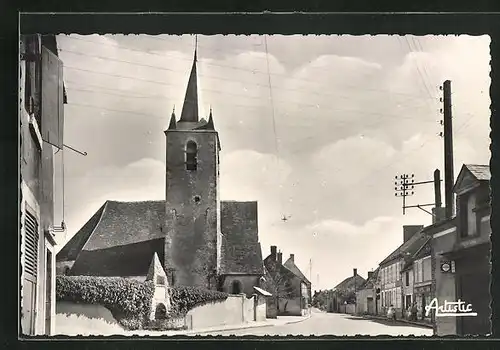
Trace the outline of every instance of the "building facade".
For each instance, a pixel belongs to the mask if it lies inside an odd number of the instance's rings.
[[[449,284],[454,281],[455,297],[471,305],[477,316],[473,317],[457,317],[455,327],[457,335],[486,335],[491,333],[491,310],[490,306],[491,298],[490,291],[491,269],[490,254],[491,242],[490,238],[491,234],[490,217],[491,212],[489,183],[491,175],[488,165],[462,165],[462,167],[454,187],[456,195],[457,215],[454,221],[455,230],[449,232],[448,244],[449,250],[440,252],[438,259],[440,263],[434,269],[436,277],[436,289],[441,292],[437,297],[444,297],[443,291],[450,292]],[[448,325],[444,329],[440,321],[437,327],[437,334],[451,331],[453,326]]]
[[[64,109],[65,97],[62,72],[62,63],[58,56],[55,36],[22,35],[20,45],[20,103],[19,110],[21,147],[20,158],[21,193],[20,204],[21,214],[20,237],[21,278],[20,289],[21,311],[21,333],[27,335],[52,334],[54,330],[55,310],[55,246],[64,234],[64,223],[60,226],[54,224],[55,199],[54,195],[55,179],[54,173],[56,164],[54,160],[56,152],[63,152],[63,143]]]
[[[368,277],[365,283],[357,290],[356,295],[356,314],[363,314],[376,315],[376,286],[375,288],[378,272],[378,268],[377,270],[368,272]]]

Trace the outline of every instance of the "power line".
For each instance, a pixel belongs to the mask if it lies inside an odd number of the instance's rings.
[[[268,53],[267,37],[268,36],[264,35],[264,42],[266,54],[266,63],[268,74],[269,93],[270,97],[272,117],[272,122],[275,145],[276,154],[276,158],[278,177],[280,180],[280,176],[281,170],[280,172],[279,151],[278,138],[276,128],[275,113],[275,109],[273,95],[272,90],[271,77]],[[282,207],[282,213],[283,211],[283,205],[281,196],[282,192],[280,189],[280,196],[279,200]]]
[[[402,115],[395,115],[386,113],[368,112],[360,110],[348,109],[342,109],[328,108],[328,111],[335,112],[341,112],[357,114],[379,116],[378,121],[385,119],[412,120],[418,120],[418,118],[407,117]],[[77,88],[69,86],[66,89],[89,93],[102,94],[126,98],[149,99],[163,99],[167,98],[173,99],[173,96],[163,95],[132,95],[99,91]],[[260,109],[265,107],[261,105],[250,105],[221,102],[220,104],[223,105],[252,109]],[[296,102],[284,101],[278,101],[274,100],[273,103],[294,104],[298,106],[303,106],[317,109],[319,105],[305,104]],[[112,91],[122,91],[124,90],[107,88],[95,85],[87,85]],[[221,91],[217,91],[217,93],[224,94],[225,92]],[[425,123],[430,121],[421,121]],[[243,94],[241,97],[245,97]],[[88,84],[81,84],[86,85]]]
[[[66,37],[66,39],[77,40],[88,42],[93,44],[106,46],[114,48],[118,50],[124,50],[129,51],[140,52],[141,54],[158,56],[163,58],[168,57],[172,57],[181,60],[191,61],[190,58],[166,54],[160,54],[152,52],[136,49],[120,47],[121,46],[107,44],[94,41],[87,40],[79,38],[70,37]],[[401,92],[394,91],[388,90],[365,88],[361,89],[357,86],[351,85],[343,85],[342,88],[345,89],[352,89],[366,91],[381,92],[388,93],[394,95],[400,95],[405,96],[412,97],[416,99],[429,99],[429,97]],[[259,70],[246,69],[246,68],[231,66],[212,63],[202,60],[205,65],[226,68],[258,74],[267,75],[267,73]],[[305,79],[303,78],[291,77],[287,74],[271,73],[271,75],[284,77],[290,80],[294,80],[307,82],[317,84],[316,80]],[[437,98],[430,98],[437,101]],[[209,76],[213,78],[217,77]]]
[[[82,56],[100,59],[103,60],[123,63],[137,66],[144,67],[181,74],[184,73],[170,68],[151,65],[135,62],[102,56],[95,55],[91,55],[81,52],[63,49],[60,49],[60,51]],[[319,92],[303,89],[294,89],[282,87],[273,87],[275,90],[276,88],[283,91],[302,92],[307,92],[310,94],[321,96],[331,96],[340,98],[345,99],[355,99],[351,96],[348,96],[336,94]],[[260,84],[252,82],[248,82],[231,79],[210,75],[198,74],[201,76],[213,79],[232,82],[247,85],[247,84],[264,87],[269,87],[264,84]],[[370,90],[358,89],[361,91],[372,91]],[[404,93],[402,96],[406,96]],[[72,67],[74,69],[78,68]]]
[[[427,92],[432,99],[432,94],[431,94],[429,89],[423,76],[417,63],[418,62],[415,62],[415,66],[420,77],[424,87]],[[413,52],[413,50],[407,37],[406,36],[404,37],[410,51]]]

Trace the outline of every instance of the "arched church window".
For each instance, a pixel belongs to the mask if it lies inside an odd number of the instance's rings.
[[[186,146],[186,169],[192,171],[196,171],[197,169],[197,146],[195,142],[193,141],[189,141]]]
[[[232,294],[240,294],[242,291],[242,286],[240,281],[238,280],[236,280],[232,282],[232,286],[231,291]]]

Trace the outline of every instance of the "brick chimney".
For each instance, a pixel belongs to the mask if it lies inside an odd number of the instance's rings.
[[[276,261],[277,255],[277,246],[271,246],[271,257],[272,257],[274,261]]]
[[[368,274],[368,279],[372,278],[373,274],[373,271],[369,271]]]
[[[353,271],[353,276],[357,276],[357,268],[354,268]]]
[[[403,226],[404,242],[406,242],[413,236],[424,228],[424,225],[405,225]]]
[[[433,216],[432,223],[434,224],[438,222],[442,221],[446,219],[446,208],[442,207],[434,207],[436,208],[432,208],[432,212]]]
[[[282,264],[282,252],[278,252],[277,255],[277,260],[280,265]]]
[[[293,263],[294,261],[294,254],[290,254],[290,259]]]

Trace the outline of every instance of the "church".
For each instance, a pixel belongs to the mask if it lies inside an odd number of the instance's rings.
[[[146,275],[150,264],[156,252],[166,272],[170,285],[195,286],[237,294],[241,293],[252,294],[254,286],[258,286],[264,273],[264,268],[258,234],[257,201],[221,201],[219,194],[219,171],[221,146],[218,133],[215,128],[211,109],[207,119],[199,117],[197,75],[197,54],[195,49],[193,64],[189,78],[182,111],[179,121],[173,112],[166,132],[166,149],[165,200],[157,201],[128,202],[106,201],[97,211],[66,244],[56,256],[57,274],[97,276],[119,276],[139,279]]]

